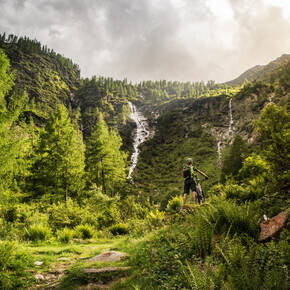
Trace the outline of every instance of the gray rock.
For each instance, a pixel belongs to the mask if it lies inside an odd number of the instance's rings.
[[[44,276],[40,274],[36,274],[35,276],[34,274],[34,278],[37,280],[45,280]]]
[[[129,256],[125,253],[114,251],[110,251],[101,254],[89,259],[88,259],[84,261],[89,263],[100,262],[114,262],[119,261],[127,256]]]
[[[85,269],[81,270],[86,274],[89,275],[93,274],[108,273],[123,271],[126,271],[130,269],[130,267],[103,267],[105,268],[93,269],[95,268]]]
[[[44,263],[41,261],[37,261],[33,264],[36,266],[40,266]]]

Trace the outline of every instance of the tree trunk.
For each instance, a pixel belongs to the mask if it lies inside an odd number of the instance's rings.
[[[104,172],[103,157],[101,154],[101,158],[102,170],[102,174],[103,188],[103,193],[106,194],[105,178]]]

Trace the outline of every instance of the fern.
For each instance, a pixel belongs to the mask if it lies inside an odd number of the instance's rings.
[[[190,262],[186,261],[186,266],[184,265],[180,262],[181,268],[183,273],[186,278],[191,289],[197,290],[202,289],[209,289],[214,286],[213,283],[212,273],[206,265],[206,270],[202,271],[198,265],[192,265]]]
[[[5,270],[9,261],[13,255],[13,254],[15,250],[15,244],[14,242],[10,242],[8,241],[9,242],[4,242],[0,244],[0,271],[1,271]]]

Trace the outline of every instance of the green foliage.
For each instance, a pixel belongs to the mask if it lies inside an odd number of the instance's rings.
[[[83,142],[82,137],[78,131],[72,125],[66,109],[64,106],[60,106],[57,112],[46,125],[45,130],[41,133],[39,142],[36,146],[35,153],[35,161],[32,168],[32,175],[31,180],[36,196],[47,194],[53,194],[52,199],[55,200],[65,199],[66,201],[69,195],[74,196],[80,194],[84,184],[84,152],[85,148]]]
[[[1,242],[0,245],[0,289],[26,289],[30,287],[33,279],[27,268],[33,264],[32,257],[19,248],[19,246],[14,242]]]
[[[260,155],[255,154],[255,153],[248,157],[244,160],[242,168],[239,170],[238,177],[241,180],[250,179],[254,177],[252,176],[264,175],[269,173],[270,168],[269,164],[260,156]]]
[[[209,289],[213,288],[214,284],[213,281],[212,272],[208,265],[206,265],[206,269],[201,269],[202,265],[194,265],[187,261],[186,260],[185,265],[181,263],[181,268],[188,283],[188,286],[192,289],[198,290],[201,289]]]
[[[182,205],[183,200],[181,195],[179,196],[173,197],[170,201],[169,199],[166,209],[168,213],[178,213],[180,209],[180,208]]]
[[[122,142],[120,137],[115,130],[110,132],[103,118],[101,113],[99,113],[98,120],[93,132],[87,143],[86,160],[86,168],[91,182],[102,188],[104,194],[111,193],[112,197],[114,195],[116,188],[118,189],[126,179],[126,155],[120,150]]]
[[[88,224],[84,224],[82,225],[78,225],[75,229],[76,236],[83,239],[88,239],[92,238],[95,232],[95,229],[91,226]]]
[[[129,232],[128,226],[125,224],[118,224],[111,226],[109,229],[109,230],[114,236],[119,235],[127,235]]]
[[[56,234],[58,239],[61,243],[66,243],[66,244],[70,242],[73,238],[75,234],[74,230],[70,229],[66,227],[64,229],[58,230]]]
[[[49,217],[50,217],[49,222],[52,228],[61,228],[66,227],[73,228],[78,225],[81,224],[84,211],[78,204],[71,199],[67,199],[69,200],[65,203],[66,202],[60,202],[52,204],[48,209]]]
[[[247,153],[247,148],[246,143],[242,138],[240,135],[236,135],[233,142],[232,146],[230,147],[229,154],[224,158],[223,163],[221,175],[221,182],[225,182],[227,176],[236,176],[241,168],[244,160]]]
[[[274,104],[269,104],[263,111],[259,119],[254,123],[255,129],[258,134],[260,141],[262,152],[266,159],[271,165],[276,174],[282,174],[289,171],[290,161],[290,153],[289,149],[290,137],[290,129],[289,125],[290,123],[289,114],[286,110],[286,107],[279,107]]]
[[[258,229],[256,223],[257,217],[254,211],[252,211],[250,205],[237,205],[234,201],[230,201],[220,197],[218,198],[213,198],[210,205],[201,209],[199,215],[203,219],[212,225],[216,234],[230,234],[232,235],[245,233],[252,237],[256,237]]]
[[[45,241],[49,240],[51,238],[52,234],[51,228],[48,227],[48,226],[40,224],[33,224],[27,229],[26,230],[26,238],[29,240],[34,242]]]
[[[164,219],[165,213],[162,211],[156,210],[155,212],[151,211],[148,213],[145,219],[145,221],[147,224],[148,228],[152,230],[157,228],[161,226]]]
[[[7,241],[9,242],[1,242],[0,247],[0,271],[2,271],[6,269],[8,263],[15,251],[15,242],[11,242]]]

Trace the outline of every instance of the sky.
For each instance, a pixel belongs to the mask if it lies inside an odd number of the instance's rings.
[[[199,81],[215,80],[217,82],[229,81],[237,77],[246,70],[256,65],[264,65],[285,53],[290,54],[290,0],[285,0],[0,0],[0,33],[12,34],[36,39],[55,51],[71,59],[81,67],[81,77],[104,76],[122,80],[126,78],[134,83],[144,80]]]

